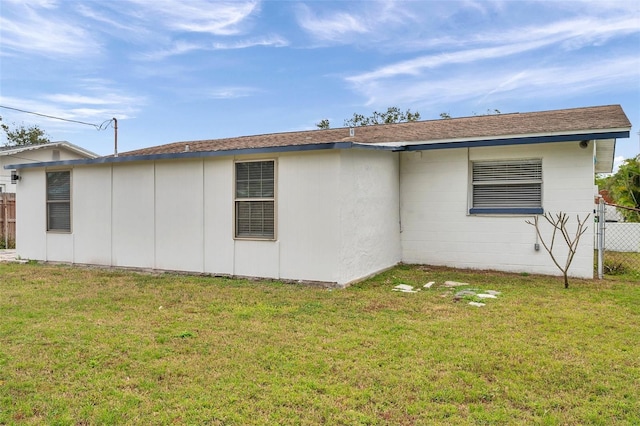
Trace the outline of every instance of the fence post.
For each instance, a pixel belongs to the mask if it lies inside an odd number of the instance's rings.
[[[597,209],[598,213],[597,216],[598,220],[597,225],[597,240],[598,260],[597,264],[598,272],[598,278],[603,279],[604,260],[605,240],[605,224],[606,220],[605,215],[605,201],[601,196],[598,201],[598,205]]]
[[[4,236],[5,242],[4,246],[6,250],[9,246],[8,241],[8,235],[9,231],[8,226],[9,225],[8,220],[8,203],[3,203],[4,205]]]
[[[1,216],[2,232],[4,239],[4,248],[6,249],[8,246],[8,214],[7,203],[4,194],[0,194],[0,204],[2,208],[0,212]]]

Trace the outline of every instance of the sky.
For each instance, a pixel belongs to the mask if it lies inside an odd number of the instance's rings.
[[[114,130],[108,119],[118,118],[118,152],[174,142],[315,129],[320,120],[329,118],[332,127],[340,127],[355,113],[366,115],[394,106],[420,113],[422,119],[439,119],[442,112],[454,117],[481,115],[498,109],[501,113],[526,112],[612,104],[621,104],[633,126],[630,138],[617,140],[617,160],[638,155],[640,148],[640,2],[632,1],[292,1],[124,0],[105,1],[43,0],[0,0],[0,105],[101,126],[101,131],[91,125],[55,120],[0,107],[0,115],[7,124],[40,126],[53,141],[65,140],[104,156],[114,152]]]

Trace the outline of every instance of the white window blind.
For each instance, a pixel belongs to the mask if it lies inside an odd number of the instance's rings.
[[[47,231],[59,231],[70,232],[71,228],[71,194],[70,190],[71,176],[70,171],[46,172],[47,194]]]
[[[500,161],[485,161],[472,163],[472,206],[471,213],[480,213],[484,212],[495,213],[542,213],[542,160],[534,160]]]
[[[241,238],[251,238],[274,239],[275,235],[275,161],[254,161],[252,162],[237,162],[235,166],[236,179],[235,200],[235,236]]]

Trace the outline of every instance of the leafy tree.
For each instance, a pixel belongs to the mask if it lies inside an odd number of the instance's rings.
[[[418,112],[412,113],[408,108],[406,112],[401,111],[398,107],[389,107],[386,112],[382,112],[374,111],[371,116],[365,116],[361,114],[354,113],[352,118],[344,120],[344,127],[355,127],[380,124],[387,124],[416,121],[420,119],[420,113]],[[319,129],[330,129],[330,122],[328,119],[323,119],[315,125]]]
[[[635,210],[618,209],[627,222],[640,222],[640,155],[634,158],[626,159],[615,174],[604,178],[598,178],[596,181],[600,189],[606,189],[616,204],[623,207],[627,207]]]
[[[330,128],[330,124],[329,119],[323,119],[318,123],[316,123],[316,127],[320,129],[328,129]]]
[[[487,109],[485,113],[481,114],[474,112],[473,113],[474,116],[495,115],[497,115],[501,114],[501,111],[497,109]],[[440,114],[440,118],[443,119],[450,119],[453,117],[447,112],[443,112],[441,113]]]
[[[492,109],[494,110],[488,109],[487,109],[485,113],[481,114],[479,114],[475,112],[473,112],[473,115],[475,116],[482,115],[480,116],[491,115],[497,115],[501,114],[501,111],[497,109]]]
[[[360,114],[354,113],[352,118],[344,121],[344,127],[355,127],[380,124],[387,124],[403,122],[410,122],[420,120],[420,113],[418,112],[412,113],[408,108],[406,112],[401,111],[398,107],[389,107],[386,112],[382,112],[374,111],[372,115],[368,117]]]
[[[36,125],[26,126],[24,124],[17,126],[13,122],[13,128],[2,122],[2,117],[0,117],[0,128],[6,135],[7,141],[5,142],[5,146],[18,146],[35,145],[49,143],[50,140],[46,132]]]

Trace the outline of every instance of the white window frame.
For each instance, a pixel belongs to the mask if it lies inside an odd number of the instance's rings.
[[[47,232],[64,233],[71,233],[72,229],[72,175],[71,170],[47,170],[45,173],[45,191],[46,213],[46,228]],[[49,173],[69,173],[69,191],[68,198],[49,200]],[[69,226],[67,227],[54,228],[51,224],[51,207],[54,205],[68,205],[68,220]]]
[[[543,214],[543,189],[542,158],[532,159],[490,160],[473,161],[470,164],[470,205],[469,214]]]
[[[234,216],[233,235],[235,239],[242,240],[252,240],[275,241],[277,237],[277,159],[269,158],[267,159],[241,160],[234,161],[234,190],[233,194],[234,198]],[[238,164],[245,164],[248,163],[273,163],[273,190],[271,196],[239,196],[238,191]],[[248,203],[252,204],[259,203],[272,203],[273,215],[272,233],[256,232],[241,232],[239,220],[241,220],[239,211],[240,207],[244,203]]]

